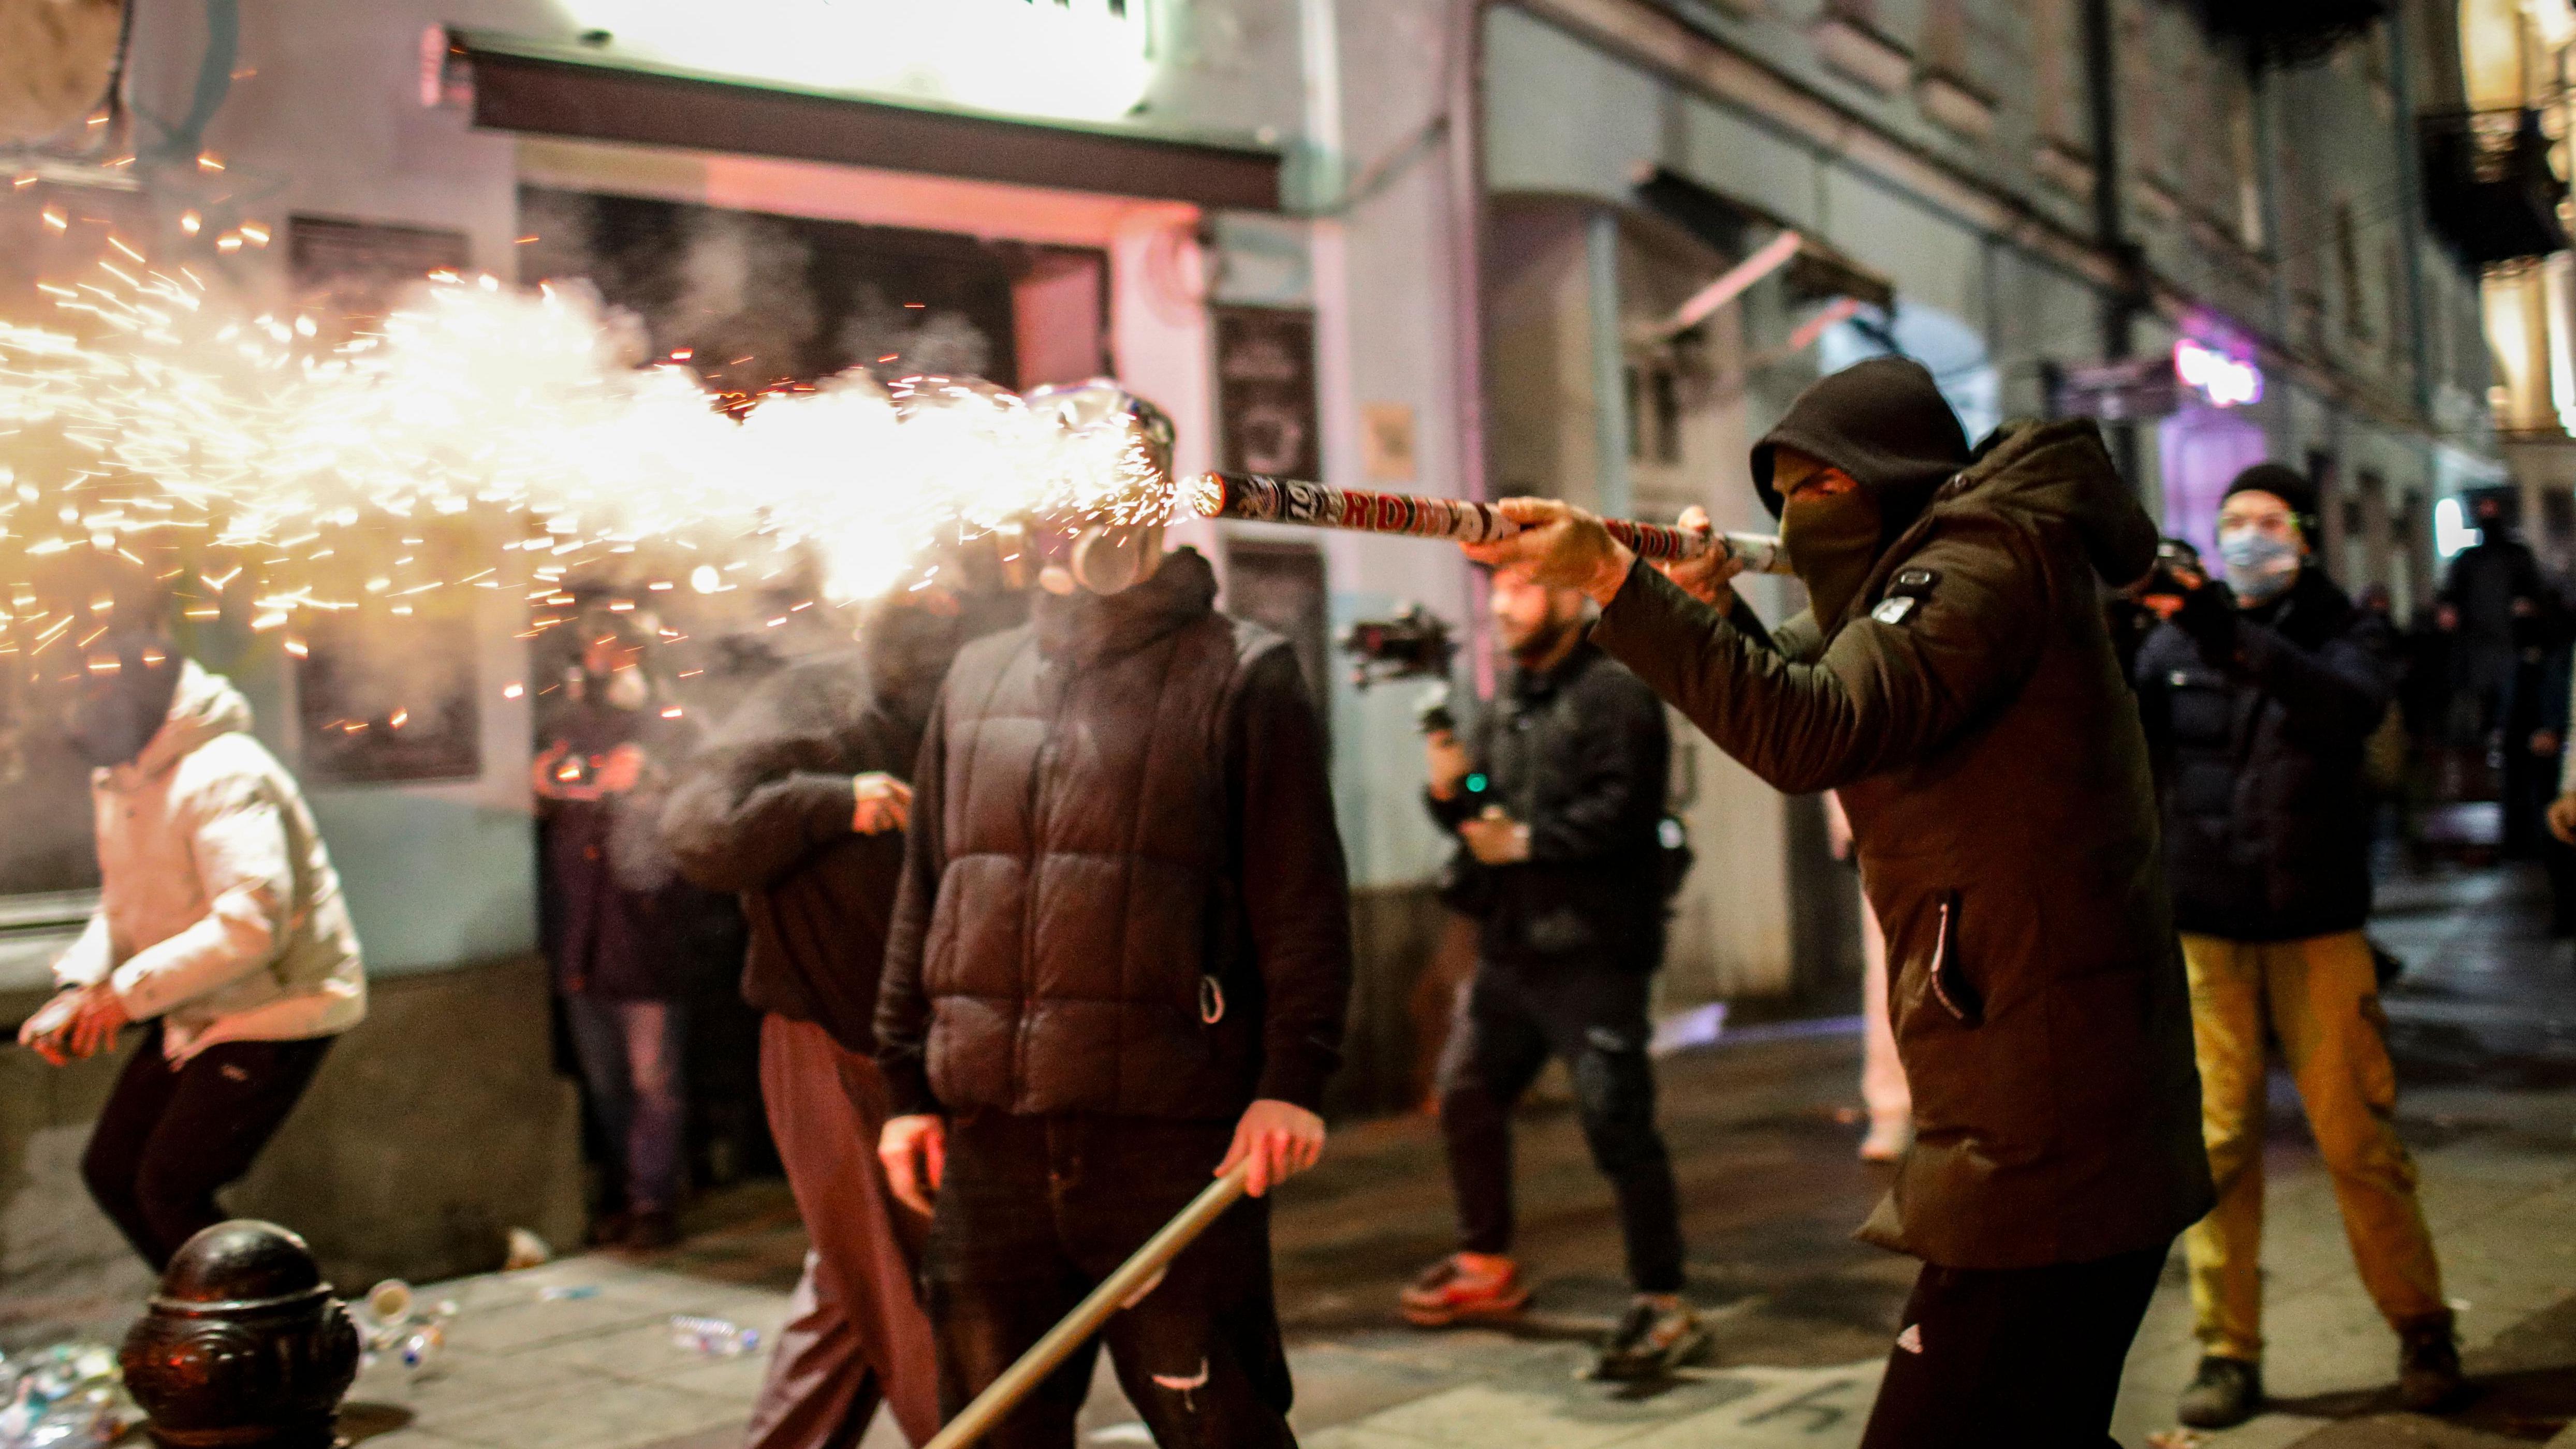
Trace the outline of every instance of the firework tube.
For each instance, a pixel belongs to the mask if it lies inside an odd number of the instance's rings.
[[[923,1449],[964,1449],[985,1435],[1065,1359],[1118,1312],[1151,1291],[1165,1267],[1244,1195],[1251,1163],[1248,1158],[1208,1186],[929,1441]]]
[[[1519,529],[1494,505],[1466,500],[1339,488],[1312,482],[1242,474],[1209,473],[1185,486],[1182,500],[1197,516],[1285,523],[1486,543],[1512,536]],[[1612,537],[1646,559],[1668,561],[1698,557],[1715,547],[1742,559],[1747,572],[1788,574],[1786,555],[1777,538],[1761,535],[1693,532],[1670,525],[1606,518],[1602,522]]]

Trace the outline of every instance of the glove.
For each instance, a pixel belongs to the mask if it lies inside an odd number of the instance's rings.
[[[2195,641],[2204,658],[2216,665],[2232,661],[2237,649],[2239,614],[2233,593],[2227,584],[2212,580],[2189,592],[2171,619],[2174,624]]]

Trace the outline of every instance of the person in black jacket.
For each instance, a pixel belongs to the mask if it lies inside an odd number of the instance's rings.
[[[1423,1327],[1516,1315],[1528,1301],[1514,1260],[1510,1112],[1551,1055],[1568,1061],[1593,1159],[1614,1187],[1636,1301],[1601,1353],[1600,1378],[1650,1378],[1697,1350],[1706,1336],[1682,1298],[1683,1260],[1673,1170],[1656,1121],[1647,998],[1663,950],[1664,896],[1658,833],[1666,800],[1669,742],[1663,706],[1647,686],[1588,642],[1583,593],[1534,583],[1523,570],[1501,569],[1491,578],[1491,614],[1516,664],[1464,744],[1443,730],[1430,739],[1428,803],[1435,819],[1457,834],[1481,927],[1479,961],[1442,1063],[1438,1098],[1460,1221],[1460,1250],[1425,1271],[1402,1295],[1405,1317]]]
[[[2368,859],[2370,802],[2362,783],[2364,749],[2392,697],[2376,623],[2312,565],[2302,517],[2313,512],[2314,492],[2295,471],[2265,463],[2237,477],[2223,500],[2217,528],[2227,581],[2202,583],[2139,653],[2136,678],[2157,772],[2168,870],[2190,983],[2206,1143],[2220,1201],[2185,1237],[2203,1364],[2180,1405],[2184,1423],[2215,1428],[2246,1419],[2261,1404],[2260,1244],[2267,1038],[2279,1041],[2335,1186],[2364,1283],[2402,1340],[2401,1389],[2410,1408],[2443,1404],[2461,1385],[2451,1317],[2417,1194],[2415,1169],[2393,1126],[2394,1074],[2381,1026],[2373,952],[2362,931],[2372,903]]]
[[[645,638],[622,621],[601,615],[544,733],[531,773],[540,813],[541,909],[544,943],[620,1205],[599,1222],[593,1234],[603,1244],[651,1249],[674,1243],[685,1172],[687,1002],[712,915],[723,903],[681,879],[655,828],[672,769],[687,755],[693,735],[685,720],[661,716],[665,702],[645,667]]]
[[[703,887],[739,891],[753,932],[740,990],[763,1015],[760,1070],[771,1130],[813,1245],[746,1437],[747,1449],[823,1449],[858,1442],[882,1400],[912,1442],[926,1442],[940,1424],[932,1332],[915,1283],[925,1224],[894,1201],[872,1149],[889,1108],[872,1029],[883,952],[900,878],[912,770],[931,703],[961,639],[1006,623],[1019,601],[1007,594],[925,592],[870,610],[856,646],[799,659],[762,682],[682,775],[662,822],[682,869]]]
[[[1245,1162],[1251,1199],[1229,1209],[1102,1332],[1123,1388],[1159,1444],[1252,1449],[1289,1445],[1290,1382],[1272,1296],[1265,1192],[1315,1162],[1324,1142],[1320,1094],[1338,1059],[1352,967],[1350,903],[1320,723],[1287,640],[1214,611],[1215,576],[1203,556],[1181,548],[1124,591],[1039,596],[1031,624],[963,649],[934,710],[916,771],[913,820],[876,1016],[879,1057],[895,1106],[879,1144],[896,1195],[933,1214],[925,1265],[947,1409],[960,1410],[1211,1181]],[[1086,1344],[982,1441],[999,1449],[1069,1449],[1093,1373]]]

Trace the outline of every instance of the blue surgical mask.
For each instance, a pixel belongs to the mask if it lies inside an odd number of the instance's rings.
[[[2218,540],[2226,581],[2242,602],[2253,606],[2268,603],[2285,593],[2296,580],[2303,564],[2299,548],[2294,541],[2250,527],[2220,532]]]

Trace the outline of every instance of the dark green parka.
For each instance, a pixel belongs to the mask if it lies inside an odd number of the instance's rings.
[[[1606,609],[1593,636],[1747,767],[1784,792],[1840,791],[1852,824],[1866,890],[1887,934],[1892,1011],[1914,1103],[1917,1140],[1862,1238],[1946,1267],[2001,1269],[2084,1262],[2163,1245],[2212,1205],[2187,993],[2159,854],[2156,804],[2145,739],[2105,628],[2095,576],[2127,581],[2151,566],[2157,529],[2121,484],[2091,422],[2009,425],[1978,460],[1902,501],[1907,472],[1886,465],[1883,443],[1845,448],[1798,409],[1774,436],[1883,490],[1897,533],[1842,618],[1790,620],[1769,648],[1641,564]]]

